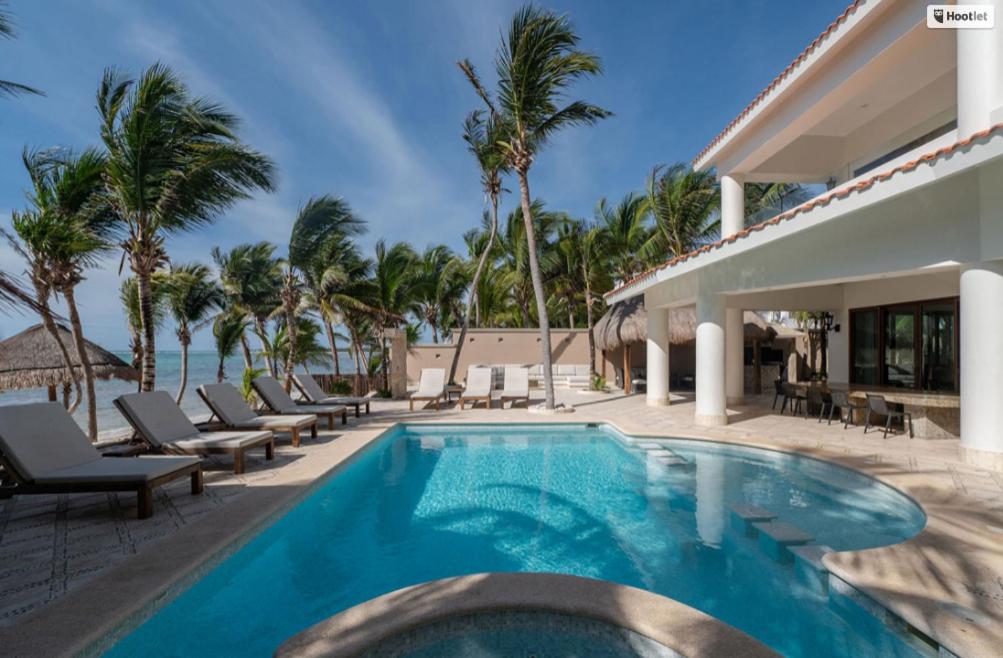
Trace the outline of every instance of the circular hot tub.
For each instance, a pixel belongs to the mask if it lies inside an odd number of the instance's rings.
[[[676,658],[680,656],[778,656],[774,651],[739,630],[679,602],[642,590],[605,581],[566,575],[531,573],[490,573],[439,580],[399,590],[355,606],[287,640],[275,654],[282,658],[329,658],[353,656],[411,658],[430,658],[449,655],[464,658],[491,658],[513,656],[540,658],[583,656],[609,658]]]

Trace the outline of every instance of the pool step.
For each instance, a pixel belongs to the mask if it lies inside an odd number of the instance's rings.
[[[813,536],[788,523],[780,521],[755,522],[751,525],[759,532],[759,548],[770,557],[779,562],[789,562],[794,558],[789,551],[789,547],[807,544],[814,540]]]
[[[740,534],[750,537],[754,537],[757,530],[753,527],[753,523],[771,521],[776,519],[776,515],[768,510],[751,504],[741,503],[734,503],[730,505],[731,516],[730,516],[732,527]]]
[[[827,593],[829,572],[822,563],[822,558],[826,553],[833,552],[830,547],[822,545],[808,544],[788,548],[794,559],[794,567],[796,578],[815,592],[822,594]]]

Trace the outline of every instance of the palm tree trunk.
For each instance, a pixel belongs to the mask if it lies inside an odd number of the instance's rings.
[[[389,370],[388,349],[385,328],[381,328],[380,334],[381,348],[382,371],[383,381],[383,390],[389,390]]]
[[[323,322],[329,343],[333,364],[335,377],[340,379],[341,372],[340,374],[339,352],[336,341],[336,337],[331,322],[322,317]]]
[[[350,332],[352,343],[352,349],[354,357],[356,373],[355,379],[355,383],[353,387],[353,391],[357,395],[367,392],[362,390],[363,380],[362,381],[363,376],[362,367],[359,350],[358,335],[354,328],[350,328]]]
[[[591,287],[588,281],[587,272],[583,266],[583,277],[585,282],[586,306],[586,319],[589,350],[590,379],[593,383],[597,377],[596,366],[596,349],[593,331],[594,322],[593,313],[593,305],[594,301],[592,297]]]
[[[286,315],[288,346],[288,352],[285,366],[284,387],[288,394],[291,390],[296,360],[297,334],[296,320],[293,309],[287,307]]]
[[[184,395],[187,384],[188,376],[188,354],[190,339],[187,335],[187,331],[183,328],[180,332],[179,340],[181,349],[181,354],[180,383],[177,395],[175,400],[176,404],[180,405]]]
[[[137,280],[141,326],[143,337],[143,355],[140,391],[149,393],[155,389],[156,375],[156,330],[153,318],[153,306],[151,284],[151,274],[143,268],[133,268]]]
[[[242,333],[240,337],[240,341],[246,370],[253,368],[253,361],[252,357],[246,336]]]
[[[566,298],[566,302],[568,313],[569,325],[569,329],[574,329],[575,325],[574,316],[574,309],[573,300],[570,294]]]
[[[72,335],[83,374],[86,388],[88,421],[88,438],[94,443],[97,439],[97,424],[95,387],[93,369],[86,351],[78,309],[75,300],[73,285],[63,286],[62,292],[66,301],[72,331]]]
[[[263,319],[259,316],[255,314],[254,318],[255,328],[260,340],[262,349],[262,353],[268,371],[270,376],[276,377],[277,375],[274,361],[272,357],[266,336],[266,330]]]
[[[463,323],[454,351],[448,379],[448,383],[455,383],[455,377],[461,353],[470,324],[471,308],[476,303],[477,323],[480,326],[480,305],[478,293],[481,276],[486,268],[488,256],[492,251],[498,228],[498,195],[492,195],[492,222],[488,242],[479,259],[477,268],[471,284],[471,292],[468,298]]]
[[[545,393],[545,409],[555,409],[555,398],[553,382],[551,342],[549,318],[546,306],[546,296],[544,291],[538,258],[534,224],[531,207],[527,171],[519,169],[519,177],[522,212],[526,230],[526,237],[528,244],[528,255],[533,286],[539,320],[539,327],[541,338],[542,359]]]
[[[221,354],[219,359],[217,373],[217,383],[223,383],[225,376],[225,372],[224,365],[225,357]]]
[[[48,294],[43,289],[36,285],[36,295],[43,325],[55,341],[59,349],[65,365],[69,380],[73,382],[76,393],[76,400],[70,406],[68,397],[64,395],[64,405],[70,413],[74,412],[79,405],[82,398],[80,380],[72,366],[73,362],[54,321],[48,301]]]

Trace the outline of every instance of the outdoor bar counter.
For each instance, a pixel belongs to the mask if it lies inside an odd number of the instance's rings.
[[[826,392],[833,390],[847,391],[849,397],[865,402],[867,394],[882,395],[890,405],[898,405],[906,412],[912,415],[915,437],[923,439],[958,439],[960,435],[960,398],[958,393],[926,391],[896,387],[885,387],[834,382],[800,382],[795,385],[804,390],[814,387],[819,388]],[[865,410],[854,414],[853,422],[863,426]],[[881,419],[874,418],[879,427],[885,422]]]

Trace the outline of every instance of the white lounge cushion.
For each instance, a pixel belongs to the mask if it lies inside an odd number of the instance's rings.
[[[566,376],[575,374],[575,367],[572,365],[557,365],[553,367],[553,374],[557,376]]]
[[[230,426],[238,426],[242,423],[251,421],[258,416],[245,401],[237,389],[229,383],[219,383],[215,384],[206,384],[199,386],[198,390],[213,412],[225,423]]]
[[[425,399],[435,399],[444,395],[445,385],[445,370],[441,368],[426,368],[421,371],[418,388],[411,397],[416,399],[420,398]]]
[[[145,456],[129,458],[100,458],[93,461],[41,474],[34,479],[34,483],[51,485],[62,484],[104,483],[123,482],[147,482],[172,473],[182,468],[201,463],[197,457],[156,456]]]
[[[490,368],[480,367],[469,367],[467,376],[466,385],[462,394],[465,397],[484,397],[490,395],[492,384],[492,374]]]
[[[579,376],[583,376],[588,377],[590,373],[588,365],[574,365],[574,375]]]
[[[524,367],[512,367],[506,366],[505,373],[504,386],[500,396],[505,397],[529,397],[529,369]]]

